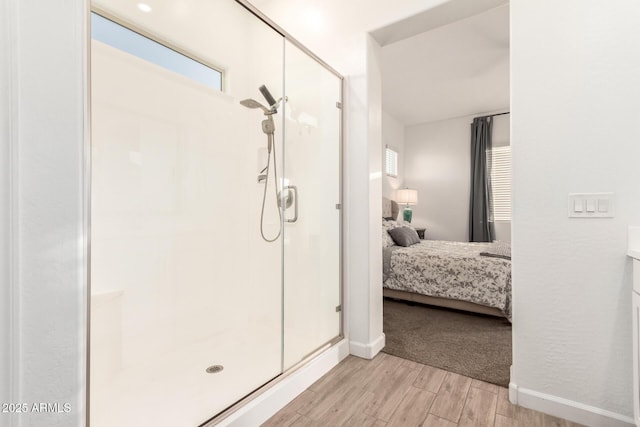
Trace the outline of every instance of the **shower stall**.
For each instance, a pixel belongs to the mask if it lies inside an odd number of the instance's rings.
[[[342,338],[341,239],[341,116],[342,78],[281,31],[264,21],[245,3],[232,0],[159,0],[143,4],[122,0],[95,0],[92,4],[91,81],[91,181],[89,414],[91,426],[197,426],[231,410],[239,402]]]

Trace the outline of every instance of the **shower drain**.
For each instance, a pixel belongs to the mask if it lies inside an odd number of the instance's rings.
[[[224,368],[222,365],[212,365],[206,369],[206,372],[212,374],[221,372]]]

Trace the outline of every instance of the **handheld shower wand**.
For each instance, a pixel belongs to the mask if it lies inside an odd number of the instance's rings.
[[[274,140],[275,126],[272,116],[277,113],[277,108],[281,99],[276,101],[264,84],[258,88],[271,108],[268,108],[259,102],[253,99],[240,100],[240,104],[248,108],[255,109],[261,109],[267,118],[262,121],[262,131],[267,135],[268,153],[266,166],[260,173],[258,177],[258,182],[264,182],[264,187],[261,211],[260,226],[260,232],[263,239],[267,242],[273,242],[277,240],[281,234],[282,230],[282,215],[277,187],[277,170],[275,147],[273,143]],[[273,150],[273,157],[274,179],[276,181],[276,185],[274,186],[276,199],[278,202],[279,228],[276,236],[272,238],[266,238],[263,227],[264,223],[264,213],[267,189],[269,181],[269,172],[271,161],[271,154]]]

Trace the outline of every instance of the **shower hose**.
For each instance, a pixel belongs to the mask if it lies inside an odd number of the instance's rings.
[[[263,194],[260,222],[260,232],[263,239],[267,242],[273,242],[277,240],[281,234],[282,230],[282,215],[280,205],[278,202],[277,179],[277,170],[276,153],[274,141],[274,133],[267,133],[268,141],[268,156],[267,160],[265,184]],[[266,237],[264,231],[264,215],[267,191],[269,180],[269,175],[271,160],[271,155],[273,151],[273,157],[274,181],[275,179],[274,189],[278,212],[279,222],[279,227],[277,235],[271,239]]]

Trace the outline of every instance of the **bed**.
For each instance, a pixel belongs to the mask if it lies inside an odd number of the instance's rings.
[[[387,297],[474,312],[504,317],[511,320],[511,272],[510,249],[507,244],[501,242],[487,243],[474,243],[428,240],[423,240],[406,247],[397,245],[389,235],[388,231],[408,224],[394,221],[397,216],[397,203],[385,200],[383,204],[383,215],[387,215],[383,222],[383,295]]]

